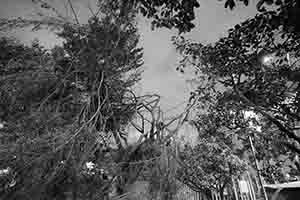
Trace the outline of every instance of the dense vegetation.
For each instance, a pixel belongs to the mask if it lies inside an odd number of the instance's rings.
[[[0,197],[4,199],[97,199],[126,198],[129,186],[137,181],[149,182],[149,198],[169,200],[174,198],[180,182],[193,190],[204,193],[209,199],[211,191],[216,191],[223,200],[225,188],[234,188],[234,179],[240,178],[246,171],[255,169],[254,161],[258,160],[264,177],[269,183],[288,181],[287,173],[293,178],[299,177],[300,136],[297,132],[299,117],[299,24],[297,18],[300,5],[297,0],[261,0],[257,2],[258,15],[239,24],[228,31],[228,36],[222,38],[213,44],[204,45],[190,40],[180,35],[171,39],[183,58],[177,69],[183,72],[189,67],[194,70],[198,86],[192,93],[185,112],[168,121],[163,120],[158,95],[137,96],[132,88],[141,78],[143,63],[143,49],[138,47],[139,37],[135,17],[139,14],[151,19],[153,28],[176,28],[180,34],[194,29],[195,10],[201,2],[187,0],[159,1],[126,0],[122,1],[98,1],[97,13],[92,13],[87,24],[80,24],[74,10],[73,20],[64,17],[47,1],[35,0],[43,9],[54,12],[57,16],[46,16],[40,13],[40,19],[0,19],[0,30],[30,27],[35,31],[44,27],[54,29],[64,44],[49,50],[41,46],[37,40],[29,47],[14,39],[4,38],[0,39],[0,169],[6,170],[0,176]],[[183,123],[188,123],[197,129],[198,137],[196,144],[180,144],[174,139]],[[137,141],[127,141],[129,130],[141,135]],[[238,1],[226,0],[223,7],[233,9]],[[255,157],[249,141],[253,138],[256,149]],[[235,192],[231,189],[228,194],[233,197]],[[240,0],[243,4],[248,5],[248,0]],[[192,110],[195,114],[192,119],[189,114]],[[72,9],[72,1],[67,1]]]

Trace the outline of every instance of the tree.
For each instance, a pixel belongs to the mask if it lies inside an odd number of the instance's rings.
[[[298,90],[298,65],[297,61],[299,53],[297,49],[298,38],[298,34],[294,32],[287,32],[283,29],[280,29],[280,18],[273,19],[276,13],[272,12],[266,12],[244,22],[229,30],[229,37],[222,38],[215,44],[206,46],[179,39],[175,42],[179,49],[184,55],[182,67],[191,64],[198,70],[199,75],[204,81],[203,86],[199,86],[195,95],[201,96],[203,101],[209,96],[213,98],[216,103],[223,105],[228,102],[234,102],[241,109],[248,110],[252,110],[265,118],[274,125],[289,138],[296,142],[300,142],[299,137],[294,133],[295,123],[299,121]],[[272,63],[263,63],[262,60],[268,53],[273,54],[274,59]],[[208,94],[214,90],[218,93]],[[291,56],[287,61],[287,54]],[[297,151],[297,144],[295,148]]]
[[[151,19],[151,24],[152,28],[158,28],[162,27],[171,29],[174,28],[178,30],[179,34],[191,31],[196,26],[193,22],[195,19],[195,9],[200,7],[200,1],[196,0],[176,0],[172,1],[164,0],[155,0],[151,1],[147,0],[115,0],[110,1],[110,5],[117,8],[117,12],[122,16],[128,8],[134,8],[145,17]],[[79,18],[75,11],[71,0],[66,0],[66,4],[68,4],[72,11],[73,15],[73,19],[59,12],[52,3],[51,1],[43,0],[33,0],[32,2],[47,11],[51,11],[54,15],[49,16],[41,12],[37,12],[38,19],[28,19],[20,17],[13,19],[0,19],[0,30],[5,30],[13,28],[17,26],[22,28],[31,25],[33,26],[33,30],[37,30],[43,26],[54,30],[61,27],[67,20],[71,23],[79,23]],[[296,0],[259,0],[256,5],[258,12],[264,12],[267,10],[274,10],[274,7],[280,11],[278,15],[282,17],[282,23],[287,31],[290,27],[299,33],[299,24],[297,20],[299,16],[299,2]],[[224,0],[224,7],[233,10],[237,4],[241,2],[248,7],[249,0]],[[95,13],[89,5],[90,10],[92,15],[98,16],[100,12],[99,8]],[[98,5],[102,5],[105,0],[97,0]]]
[[[133,8],[137,9],[143,16],[152,19],[152,27],[154,28],[161,27],[174,28],[178,29],[180,33],[189,31],[195,26],[192,22],[195,18],[194,9],[199,7],[199,3],[195,0],[188,0],[180,1],[182,0],[167,1],[153,0],[155,1],[133,0],[114,0],[110,1],[102,0],[97,1],[97,5],[109,4],[110,6],[115,8],[116,13],[119,13],[120,16],[126,15],[127,10]],[[73,19],[64,15],[60,12],[55,7],[51,1],[43,0],[34,0],[33,3],[38,5],[44,10],[49,11],[55,15],[51,16],[47,16],[40,12],[38,12],[39,19],[28,19],[20,17],[15,19],[0,19],[0,26],[3,30],[13,28],[17,23],[18,27],[22,27],[32,25],[34,30],[46,25],[47,28],[52,28],[56,29],[64,24],[65,20],[74,23],[79,23],[78,17],[73,7],[73,4],[70,0],[66,1],[71,8],[73,12]],[[90,14],[97,16],[104,11],[97,8],[97,11]]]
[[[185,184],[193,190],[204,193],[210,198],[211,191],[216,191],[223,198],[225,188],[230,189],[232,185],[232,179],[239,178],[251,164],[248,158],[244,156],[247,149],[247,134],[249,121],[245,120],[241,114],[242,113],[234,113],[228,108],[223,107],[216,110],[212,110],[199,114],[189,122],[198,130],[198,142],[194,145],[185,145],[183,149],[180,150],[178,161],[180,167],[177,174],[178,180]]]
[[[15,184],[11,187],[6,188],[1,195],[7,199],[18,199],[30,197],[30,199],[62,199],[66,198],[67,192],[71,192],[74,198],[87,198],[93,199],[106,196],[111,188],[111,182],[115,177],[108,178],[91,176],[85,169],[85,162],[94,161],[98,169],[108,169],[112,163],[132,162],[132,151],[124,146],[127,134],[124,130],[144,102],[147,97],[140,98],[135,96],[130,87],[140,79],[140,68],[142,64],[142,49],[137,47],[138,39],[137,30],[133,22],[135,12],[130,10],[122,16],[114,16],[114,9],[108,4],[101,8],[105,14],[102,18],[92,17],[87,25],[64,24],[63,28],[58,34],[64,41],[64,46],[55,48],[50,52],[45,50],[37,43],[29,47],[5,39],[1,39],[1,48],[6,50],[1,52],[1,114],[1,121],[5,122],[5,127],[1,130],[1,169],[9,167],[14,175]],[[110,146],[105,143],[113,140],[117,145],[116,157]],[[109,175],[119,176],[119,169],[110,168]],[[91,180],[93,184],[91,188],[85,186]],[[109,151],[108,159],[104,151]],[[123,154],[128,150],[128,156]]]
[[[195,9],[200,7],[201,1],[194,0],[190,1],[188,0],[178,1],[180,0],[172,1],[159,1],[157,0],[153,1],[133,0],[131,1],[127,0],[123,2],[126,4],[129,2],[133,3],[136,8],[140,11],[143,16],[152,19],[152,26],[157,28],[162,27],[171,28],[175,28],[181,33],[188,32],[192,30],[195,26],[193,22],[195,18]],[[280,10],[279,15],[284,19],[282,22],[287,30],[292,27],[295,31],[299,32],[300,28],[299,23],[297,20],[299,16],[299,10],[300,6],[299,1],[295,0],[259,0],[256,5],[258,11],[263,12],[267,10],[267,8],[274,6]],[[224,7],[233,10],[239,2],[243,3],[247,7],[249,3],[249,0],[224,0]]]
[[[171,29],[172,28],[177,29],[179,33],[183,33],[191,31],[195,26],[194,22],[195,18],[195,10],[200,7],[200,1],[196,0],[175,0],[171,1],[165,0],[114,0],[110,1],[110,5],[117,7],[119,7],[115,5],[120,5],[118,12],[122,15],[129,7],[133,7],[137,9],[140,14],[145,17],[151,19],[151,26],[153,29],[162,27]],[[72,1],[68,0],[65,2],[71,7],[73,14],[73,19],[71,19],[60,12],[55,7],[51,1],[43,0],[33,0],[32,2],[39,5],[42,9],[53,12],[55,16],[46,16],[40,12],[38,14],[39,19],[26,19],[22,18],[10,19],[9,20],[5,19],[0,19],[0,26],[2,30],[13,27],[14,27],[16,23],[20,27],[31,25],[33,25],[34,31],[44,25],[55,29],[63,25],[66,20],[70,22],[77,23],[79,22],[78,17],[72,5]],[[231,10],[235,7],[237,2],[241,2],[246,5],[248,5],[248,0],[225,0],[224,3],[225,8],[229,7]],[[100,11],[98,8],[97,11],[92,13],[92,15],[99,15]],[[96,0],[99,5],[103,4],[104,0]]]
[[[245,170],[245,165],[241,159],[237,156],[233,154],[231,150],[217,143],[212,141],[210,142],[204,139],[193,147],[186,145],[184,149],[180,153],[180,158],[182,162],[177,176],[180,181],[195,191],[201,192],[205,193],[210,198],[210,191],[215,191],[220,194],[222,200],[224,198],[224,192],[225,188],[229,188],[232,184],[232,177],[239,177]]]
[[[154,162],[148,165],[148,179],[149,185],[148,190],[151,199],[155,199],[168,200],[174,199],[178,188],[176,176],[177,163],[173,156],[175,151],[174,144],[167,145],[163,145],[159,146],[159,143],[156,143],[156,152],[159,151],[160,158]]]
[[[199,115],[204,112],[216,113],[222,108],[229,108],[228,111],[235,113],[252,112],[258,119],[251,125],[259,128],[250,134],[255,137],[255,144],[258,152],[258,158],[263,166],[264,174],[269,181],[277,180],[281,181],[286,180],[282,175],[287,172],[297,170],[294,159],[300,152],[300,139],[297,132],[299,119],[299,67],[298,63],[299,55],[299,35],[296,24],[291,24],[284,21],[290,17],[285,11],[295,5],[287,3],[280,6],[278,11],[269,10],[256,15],[254,18],[244,21],[228,31],[228,36],[220,39],[214,44],[205,45],[188,40],[182,37],[173,38],[174,43],[183,57],[178,69],[184,71],[185,67],[192,66],[199,81],[198,88],[191,95],[191,99],[199,98]],[[219,117],[218,123],[226,123],[226,119]],[[226,116],[231,116],[227,111]],[[239,137],[244,133],[238,133]],[[284,156],[286,161],[282,162]]]
[[[2,122],[6,125],[1,131],[2,142],[1,153],[3,159],[0,168],[8,167],[13,175],[14,185],[4,189],[3,197],[19,199],[29,195],[31,199],[64,199],[70,192],[73,199],[80,198],[98,199],[107,197],[115,187],[117,196],[125,195],[126,187],[135,181],[143,174],[146,161],[153,159],[151,150],[155,144],[165,145],[176,132],[185,119],[188,111],[167,122],[162,123],[160,109],[156,120],[159,95],[136,97],[131,88],[140,78],[140,68],[142,64],[142,49],[137,47],[138,39],[137,30],[134,23],[136,12],[133,5],[115,1],[104,1],[99,3],[99,11],[102,15],[92,14],[88,24],[79,24],[74,11],[75,22],[68,20],[59,15],[55,17],[47,17],[41,14],[41,19],[33,20],[20,18],[12,20],[2,20],[1,28],[20,28],[32,26],[35,31],[43,26],[54,28],[58,31],[57,35],[64,40],[63,46],[54,48],[49,51],[43,49],[37,42],[29,47],[3,39],[2,48],[8,50],[1,60],[3,64],[3,71],[1,83],[1,91],[4,101]],[[130,123],[142,135],[135,144],[127,144],[127,134],[125,130]],[[50,5],[41,1],[37,1],[45,9],[56,10]],[[168,126],[175,122],[179,122],[174,130],[170,130]],[[93,162],[92,169],[88,168],[85,164]],[[171,133],[164,136],[163,131],[167,131]],[[135,123],[136,118],[140,119],[140,123]],[[10,185],[7,180],[4,185]]]

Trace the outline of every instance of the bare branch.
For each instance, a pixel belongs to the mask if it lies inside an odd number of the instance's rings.
[[[69,5],[71,9],[77,24],[79,25],[80,23],[77,15],[74,8],[72,3],[71,0],[67,0]]]

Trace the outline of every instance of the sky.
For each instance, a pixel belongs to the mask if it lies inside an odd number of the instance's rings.
[[[162,103],[166,108],[172,108],[172,106],[177,105],[188,98],[191,88],[186,81],[188,76],[179,73],[176,69],[176,65],[180,59],[173,46],[170,40],[171,36],[177,33],[174,31],[163,29],[159,29],[151,32],[149,23],[144,19],[140,25],[140,29],[142,36],[142,40],[141,42],[145,49],[145,64],[146,70],[143,77],[142,86],[143,90],[157,92],[162,95]],[[186,37],[198,42],[207,43],[215,42],[219,38],[226,35],[227,30],[236,24],[256,14],[257,12],[255,7],[256,3],[256,0],[251,0],[248,7],[246,7],[241,4],[233,11],[224,8],[224,3],[216,0],[200,0],[200,8],[196,10],[196,18],[195,22],[196,28],[191,32],[186,35]]]
[[[151,32],[149,20],[140,17],[138,25],[141,36],[140,44],[144,49],[144,72],[142,76],[142,80],[137,86],[137,93],[142,94],[151,94],[155,93],[161,95],[161,108],[169,115],[175,115],[181,112],[184,108],[192,88],[187,82],[190,77],[175,70],[176,66],[180,58],[171,42],[171,36],[176,34],[176,30],[160,29]],[[196,20],[194,21],[196,28],[185,36],[190,39],[207,44],[215,41],[219,38],[226,35],[227,30],[236,24],[241,22],[246,19],[253,16],[257,13],[255,6],[257,0],[250,1],[247,7],[240,2],[233,11],[224,8],[224,1],[216,0],[200,0],[200,8],[196,10]],[[0,0],[0,18],[7,17],[30,16],[33,12],[34,7],[30,0]],[[13,34],[21,40],[28,43],[37,37],[46,47],[50,48],[60,42],[56,36],[46,31],[41,31],[33,33],[28,31],[15,30]],[[90,14],[87,8],[87,1],[73,0],[77,2],[75,5],[75,9],[79,16],[81,22],[85,22]],[[61,0],[59,6],[62,7]],[[79,3],[84,1],[85,4]]]

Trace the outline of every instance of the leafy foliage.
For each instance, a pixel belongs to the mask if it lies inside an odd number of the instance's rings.
[[[145,17],[151,19],[151,23],[152,29],[164,27],[165,28],[174,28],[178,30],[179,34],[191,31],[195,26],[194,22],[195,18],[195,10],[200,7],[200,2],[197,0],[174,0],[172,1],[166,0],[114,0],[110,1],[102,0],[98,0],[98,5],[108,4],[115,9],[122,17],[127,12],[126,10],[134,8]],[[33,0],[32,2],[44,10],[54,13],[54,16],[47,16],[40,12],[37,13],[40,19],[25,19],[20,17],[15,19],[0,19],[0,30],[5,30],[17,27],[22,28],[29,26],[33,26],[33,30],[39,29],[42,27],[50,28],[52,30],[60,29],[66,21],[73,23],[78,23],[78,17],[73,9],[74,19],[64,15],[57,10],[51,3],[51,1],[43,0]],[[226,0],[223,7],[232,9],[235,7],[237,2],[241,2],[246,5],[248,5],[248,0]],[[100,9],[96,13],[91,13],[96,16],[100,13]]]
[[[187,32],[196,26],[192,22],[195,18],[194,9],[199,7],[201,5],[195,0],[187,0],[179,1],[181,0],[169,1],[162,1],[158,0],[150,1],[145,1],[133,0],[132,2],[139,4],[138,8],[142,15],[148,18],[152,18],[152,27],[164,27],[171,28],[173,27],[179,30],[179,32]]]
[[[262,115],[274,124],[289,137],[299,142],[299,140],[292,130],[295,123],[299,119],[298,92],[298,80],[296,77],[299,71],[297,62],[298,56],[298,34],[294,32],[287,32],[281,29],[279,25],[273,24],[275,12],[266,12],[244,22],[230,30],[228,36],[219,40],[216,44],[204,46],[200,44],[196,44],[185,41],[175,41],[185,58],[182,66],[193,64],[199,72],[199,77],[205,80],[206,87],[199,87],[196,93],[204,98],[201,100],[209,99],[207,90],[219,92],[211,94],[212,99],[221,105],[232,101],[238,109],[253,110],[258,114]],[[269,53],[273,55],[274,59],[271,64],[263,63],[261,59]],[[288,52],[290,56],[290,61],[286,57]]]
[[[269,161],[272,160],[277,163],[279,155],[291,155],[291,158],[300,153],[299,149],[300,139],[296,129],[299,119],[299,66],[298,62],[299,56],[299,36],[296,23],[287,23],[287,20],[292,20],[294,16],[286,10],[295,8],[298,4],[294,1],[287,1],[279,6],[278,10],[271,10],[263,12],[237,25],[228,31],[228,36],[220,39],[214,44],[204,45],[187,40],[182,37],[173,38],[174,43],[183,57],[177,70],[183,70],[188,66],[193,66],[197,77],[200,83],[198,87],[191,95],[191,99],[199,98],[199,116],[206,112],[211,113],[218,113],[217,118],[214,123],[213,128],[217,124],[227,124],[230,113],[242,113],[238,118],[232,120],[239,122],[245,117],[243,112],[253,112],[258,119],[249,124],[239,123],[234,127],[242,129],[250,125],[256,129],[254,134],[257,138],[256,143],[258,146],[259,158],[270,167]],[[219,113],[220,109],[227,110],[226,117]],[[209,125],[203,124],[204,127]]]
[[[142,49],[137,47],[139,37],[134,21],[136,12],[131,6],[124,8],[121,4],[105,1],[98,7],[102,13],[101,18],[94,15],[87,24],[82,24],[67,22],[57,25],[55,20],[54,25],[59,27],[57,35],[64,40],[63,46],[58,46],[50,50],[44,50],[36,41],[32,46],[28,47],[3,38],[1,49],[6,49],[1,56],[1,85],[0,89],[2,97],[1,120],[5,127],[0,129],[1,143],[1,160],[0,169],[9,168],[10,174],[4,178],[1,197],[12,199],[22,199],[29,195],[31,199],[65,199],[71,197],[75,199],[93,199],[106,198],[111,195],[122,196],[126,194],[126,188],[146,173],[152,173],[152,168],[146,168],[148,161],[154,162],[154,168],[169,170],[156,161],[161,155],[160,149],[152,150],[156,143],[164,146],[179,129],[167,130],[172,133],[168,135],[161,134],[171,123],[178,121],[179,127],[186,118],[186,112],[166,123],[162,123],[160,109],[158,108],[159,96],[155,95],[148,95],[137,97],[132,90],[132,86],[140,79],[142,60]],[[127,143],[127,128],[130,123],[141,135],[138,141],[132,145]],[[49,25],[49,23],[35,24],[29,21],[11,22],[11,26],[17,28],[30,25]],[[160,180],[172,186],[173,177],[169,175]],[[93,163],[93,169],[87,168],[86,163]],[[162,191],[170,191],[173,187],[165,187]],[[163,196],[171,198],[170,193],[166,192]],[[16,182],[10,187],[11,179]]]
[[[117,194],[123,194],[127,185],[135,181],[140,175],[149,171],[156,179],[149,180],[155,193],[159,189],[162,199],[171,199],[175,189],[174,172],[167,161],[158,162],[147,170],[144,169],[146,160],[152,160],[153,156],[158,156],[165,160],[167,156],[153,147],[155,138],[165,146],[161,133],[167,126],[154,118],[153,110],[157,105],[157,99],[149,101],[149,96],[137,97],[130,89],[140,78],[140,68],[142,64],[142,49],[137,48],[138,36],[134,18],[138,11],[152,20],[153,28],[158,27],[177,28],[180,33],[189,31],[195,26],[192,22],[195,17],[194,9],[199,7],[198,1],[158,1],[126,0],[122,1],[99,1],[100,18],[94,12],[87,25],[80,25],[75,12],[75,21],[71,21],[58,14],[57,17],[46,17],[41,14],[42,19],[1,19],[0,24],[1,29],[20,28],[32,26],[34,31],[44,25],[59,30],[58,36],[65,40],[63,46],[47,51],[36,42],[28,47],[7,39],[0,40],[0,76],[0,118],[5,127],[0,129],[1,142],[0,153],[1,161],[0,168],[10,168],[10,173],[2,179],[3,198],[21,199],[65,199],[70,192],[74,199],[79,198],[97,199],[108,196],[111,191],[113,181],[116,185]],[[263,11],[262,4],[272,4],[274,1],[260,1],[258,5],[259,10],[264,12],[230,29],[228,37],[223,38],[214,45],[204,45],[190,42],[182,38],[174,42],[185,57],[179,68],[191,64],[196,67],[198,76],[203,82],[192,95],[190,100],[199,99],[199,107],[210,114],[199,114],[198,119],[193,122],[201,135],[201,142],[194,147],[187,146],[181,154],[181,167],[177,178],[195,190],[207,191],[212,188],[221,191],[229,184],[232,176],[238,176],[245,168],[239,157],[245,149],[246,134],[254,134],[257,140],[264,138],[259,144],[260,158],[266,164],[264,169],[280,176],[272,160],[280,161],[282,157],[278,151],[270,158],[265,158],[267,152],[264,147],[279,142],[283,143],[292,150],[299,153],[300,137],[293,132],[299,117],[299,68],[296,61],[293,65],[284,56],[289,52],[295,60],[299,57],[299,26],[294,14],[298,11],[299,1],[275,1],[279,9],[275,11]],[[261,117],[260,121],[250,121],[261,126],[266,135],[248,129],[250,123],[243,118],[244,110],[251,110]],[[125,129],[130,122],[143,135],[136,145],[127,145]],[[271,64],[261,64],[260,60],[266,53],[273,53],[277,59]],[[148,110],[152,118],[150,131],[146,132],[144,124],[147,119],[140,110]],[[237,2],[233,0],[226,0],[225,8],[233,9]],[[37,0],[44,9],[56,11],[50,4]],[[132,119],[138,116],[142,119],[141,127],[133,123]],[[85,165],[86,161],[93,161],[95,167],[89,170]],[[291,151],[285,165],[290,165],[290,160],[296,155]],[[248,0],[239,0],[247,6]],[[116,144],[114,148],[108,143],[112,141]],[[286,153],[287,149],[279,149]]]
[[[126,142],[127,134],[124,130],[135,114],[140,100],[132,93],[131,88],[140,78],[140,68],[142,64],[142,49],[136,47],[138,42],[137,30],[133,22],[134,12],[129,12],[123,17],[113,16],[113,9],[107,5],[103,18],[92,18],[87,25],[80,25],[65,24],[62,31],[58,35],[65,41],[62,47],[57,47],[49,51],[44,50],[36,41],[30,48],[6,39],[1,39],[1,48],[6,50],[1,52],[1,118],[5,126],[1,130],[1,169],[9,167],[14,175],[15,185],[6,189],[2,194],[3,198],[20,199],[29,195],[31,199],[49,198],[64,199],[68,192],[72,193],[74,199],[88,197],[92,199],[107,195],[111,187],[111,182],[114,177],[102,178],[88,175],[84,170],[85,163],[92,160],[99,169],[108,169],[105,173],[116,176],[120,171],[108,168],[113,162],[131,161],[131,153],[120,159],[108,150],[111,145],[105,143],[114,140],[118,148],[117,154],[121,154],[125,151],[123,146]],[[108,151],[109,155],[103,151]]]
[[[223,193],[226,187],[231,193],[230,189],[232,185],[232,178],[239,178],[250,165],[249,158],[244,156],[250,146],[247,142],[248,137],[247,130],[249,133],[248,126],[249,122],[242,117],[240,113],[233,113],[226,107],[199,114],[190,122],[198,130],[198,142],[194,145],[185,145],[183,149],[180,150],[179,157],[179,167],[177,176],[180,181],[185,184],[193,190],[204,193],[209,196],[211,191],[217,191],[223,198]]]
[[[216,143],[215,141],[211,141],[203,139],[203,140],[193,147],[186,145],[184,149],[180,152],[180,157],[183,163],[178,171],[178,175],[177,175],[182,182],[191,188],[196,191],[204,192],[212,190],[219,192],[222,195],[225,188],[231,185],[232,177],[237,177],[243,173],[245,169],[245,163],[237,156],[233,154],[231,150],[227,147],[221,144]]]

